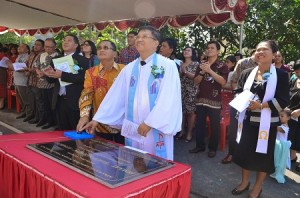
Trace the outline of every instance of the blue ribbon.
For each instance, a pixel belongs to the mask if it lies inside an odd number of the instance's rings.
[[[134,99],[136,91],[136,87],[139,80],[139,63],[140,59],[137,59],[133,68],[130,80],[128,99],[127,119],[133,122],[133,118],[134,112],[133,114],[134,104]],[[167,157],[166,147],[165,142],[165,135],[156,129],[152,128],[155,144],[155,155],[166,159]],[[155,79],[153,75],[150,75],[148,81],[148,88],[150,107],[150,111],[154,108],[156,99],[158,95],[159,91],[159,85],[157,81],[159,79]],[[132,146],[132,142],[129,138],[125,138],[125,145],[130,146]],[[153,57],[153,65],[157,65],[157,54],[155,53]]]

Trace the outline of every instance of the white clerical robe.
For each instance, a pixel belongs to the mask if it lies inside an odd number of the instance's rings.
[[[146,65],[142,66],[138,63],[139,69],[139,79],[134,98],[133,121],[138,125],[143,122],[149,126],[158,130],[165,134],[165,141],[167,153],[167,159],[173,160],[173,154],[174,146],[173,137],[177,132],[181,130],[182,116],[181,89],[180,81],[178,71],[175,62],[158,54],[157,57],[157,66],[159,67],[163,66],[165,69],[164,77],[161,81],[158,95],[156,100],[155,105],[151,111],[150,110],[148,91],[148,83],[149,75],[151,75],[151,67],[153,64],[153,55],[152,55],[146,59]],[[140,61],[140,57],[129,64],[122,70],[112,86],[106,95],[93,119],[98,122],[103,123],[115,128],[121,129],[124,118],[127,118],[128,98],[130,81],[132,74],[132,70],[137,61]],[[143,143],[133,142],[132,146],[155,155],[155,144],[152,129],[147,135]]]

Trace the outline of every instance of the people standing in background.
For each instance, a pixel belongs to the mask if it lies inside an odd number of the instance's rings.
[[[233,89],[231,84],[232,78],[234,71],[237,61],[235,57],[231,55],[226,57],[225,62],[228,67],[229,72],[228,75],[227,81],[226,83],[222,88],[231,92],[232,90]]]
[[[231,79],[231,87],[233,91],[233,97],[235,93],[236,95],[237,89],[237,82],[240,76],[242,71],[246,69],[255,67],[257,64],[255,60],[255,51],[257,50],[252,50],[250,54],[252,56],[239,60],[234,68],[234,70]],[[228,152],[227,155],[222,160],[223,165],[224,164],[228,164],[232,162],[232,155],[233,155],[236,142],[236,133],[238,125],[236,124],[238,123],[236,118],[237,112],[234,108],[230,108],[230,115],[229,134]]]
[[[196,51],[193,47],[188,47],[183,50],[183,62],[180,67],[181,81],[181,85],[182,107],[182,111],[183,117],[181,131],[177,137],[177,139],[180,139],[185,138],[185,142],[189,143],[192,139],[192,131],[194,127],[196,115],[196,108],[195,99],[197,92],[197,87],[194,83],[194,79],[195,73],[199,65],[199,63],[197,60]],[[186,122],[187,124],[187,131],[185,130],[186,128]]]
[[[291,163],[290,158],[290,149],[291,143],[288,139],[289,128],[288,123],[291,117],[291,111],[286,108],[281,111],[280,110],[279,116],[281,125],[277,127],[276,143],[275,144],[274,158],[275,172],[272,174],[270,176],[276,179],[278,183],[285,183],[285,177],[284,179],[286,168],[290,168]]]
[[[170,58],[170,59],[175,61],[176,64],[179,72],[180,69],[180,66],[182,63],[183,62],[178,59],[176,59],[176,55],[177,41],[175,39],[171,38],[164,38],[161,43],[158,51],[159,53],[160,54],[165,57]]]
[[[0,110],[3,110],[5,107],[4,100],[7,96],[7,62],[9,61],[8,54],[8,48],[0,48],[0,59],[1,63],[0,68]]]
[[[238,61],[242,59],[243,59],[243,55],[240,53],[238,52],[234,54],[234,55],[236,59],[236,61]]]
[[[42,90],[37,87],[38,77],[37,78],[36,67],[41,54],[44,52],[44,41],[40,39],[37,39],[34,44],[33,48],[33,52],[29,55],[29,58],[27,66],[28,70],[24,73],[29,76],[28,77],[27,96],[29,98],[30,106],[34,113],[34,117],[30,120],[29,119],[28,123],[33,124],[37,124],[36,126],[38,127],[43,125],[45,121],[41,119],[40,110],[41,107],[39,101],[43,100],[42,99]]]
[[[206,52],[207,60],[201,62],[199,67],[198,67],[195,75],[194,82],[198,87],[198,94],[196,97],[196,115],[197,113],[196,122],[196,147],[188,151],[192,153],[204,152],[206,147],[205,144],[205,135],[206,117],[208,116],[210,121],[210,125],[212,130],[211,134],[209,138],[208,149],[209,149],[208,156],[210,158],[216,157],[216,152],[218,148],[220,132],[220,124],[221,102],[221,92],[222,86],[226,84],[226,80],[228,77],[228,68],[226,64],[220,61],[218,57],[219,56],[221,45],[216,41],[209,41],[206,46]]]
[[[123,69],[124,65],[115,63],[114,60],[116,53],[116,46],[112,41],[104,40],[99,43],[97,50],[97,55],[100,61],[100,65],[98,65],[87,70],[85,74],[84,87],[81,93],[79,100],[80,115],[80,119],[77,125],[76,130],[78,131],[86,125],[96,113],[102,101],[105,96],[120,72]],[[120,135],[120,131],[112,128],[106,125],[99,123],[96,129],[96,134],[101,137],[110,140],[114,141],[121,144],[124,144],[124,137]]]
[[[297,61],[295,65],[293,67],[295,74],[296,78],[291,79],[290,82],[289,88],[290,94],[290,102],[288,108],[292,111],[291,118],[288,123],[290,128],[289,133],[288,139],[292,142],[291,149],[290,148],[291,162],[293,163],[297,162],[297,157],[296,153],[298,152],[299,154],[300,150],[300,99],[300,62]],[[296,170],[300,172],[300,163],[296,166]]]
[[[292,71],[289,66],[284,64],[283,62],[283,58],[281,52],[279,51],[277,51],[274,57],[274,64],[276,68],[282,69],[282,70],[287,72],[289,75],[289,77]]]
[[[25,68],[24,70],[13,71],[13,77],[16,93],[20,103],[21,107],[21,114],[15,118],[18,118],[16,119],[24,118],[25,122],[33,118],[34,113],[32,109],[29,107],[30,103],[26,93],[27,91],[27,85],[28,77],[25,73]],[[18,48],[18,56],[15,62],[18,63],[27,63],[28,61],[30,51],[30,47],[26,44],[20,44]],[[14,70],[12,64],[13,63],[9,64],[9,69]]]
[[[127,35],[127,42],[128,46],[127,47],[120,50],[118,59],[117,63],[123,64],[126,65],[132,61],[139,57],[139,53],[136,48],[135,45],[136,40],[137,32],[133,31],[130,31]]]
[[[240,76],[241,72],[245,70],[245,69],[252,68],[256,66],[257,66],[257,64],[255,58],[255,54],[256,50],[255,49],[251,51],[250,56],[251,57],[244,58],[240,60],[237,60],[237,63],[235,69],[234,67],[234,72],[232,76],[232,88],[235,89],[236,89],[237,85],[237,82]]]
[[[59,88],[55,90],[53,94],[54,96],[52,102],[56,105],[55,108],[57,112],[58,129],[63,130],[75,130],[80,117],[78,103],[81,92],[83,88],[85,71],[89,68],[89,63],[88,59],[80,55],[80,46],[78,38],[75,35],[69,34],[63,38],[62,49],[63,47],[64,55],[65,56],[71,55],[73,59],[75,65],[79,66],[78,67],[77,73],[69,73],[56,69],[52,69],[44,73],[49,77],[48,80],[51,83],[56,82],[56,84]],[[71,84],[64,86],[58,83],[58,79],[62,80],[60,81],[71,83]]]
[[[90,41],[91,40],[86,40],[82,45],[82,53],[88,60],[89,58],[89,68],[100,64],[99,60],[97,56],[97,50],[95,45],[94,42]]]
[[[47,38],[45,41],[45,52],[41,54],[37,64],[36,65],[36,71],[38,79],[37,84],[37,88],[41,89],[42,95],[40,98],[38,98],[37,102],[40,118],[43,122],[39,124],[41,125],[43,129],[47,129],[53,126],[55,126],[56,122],[56,117],[54,109],[52,107],[52,100],[55,83],[50,83],[46,80],[46,76],[44,72],[44,70],[52,66],[50,66],[52,59],[57,57],[60,55],[55,51],[56,47],[56,43],[55,40],[51,38]]]
[[[14,44],[12,45],[11,45],[9,53],[9,58],[11,62],[11,63],[15,63],[16,60],[18,56],[18,45]],[[7,83],[7,88],[10,89],[14,89],[13,80],[13,70],[10,68],[8,68]]]

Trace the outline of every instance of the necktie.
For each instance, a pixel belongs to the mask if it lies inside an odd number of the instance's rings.
[[[142,61],[140,62],[143,67],[146,63],[145,61],[144,61]]]

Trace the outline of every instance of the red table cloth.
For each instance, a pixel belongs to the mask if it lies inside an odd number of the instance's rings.
[[[25,147],[28,144],[68,140],[68,138],[64,137],[62,132],[42,132],[40,133],[32,133],[0,136],[0,198],[50,198],[93,197],[107,197],[111,198],[118,197],[141,197],[145,198],[150,197],[165,197],[169,198],[174,197],[178,197],[182,198],[189,197],[191,182],[191,167],[176,162],[174,167],[113,189],[105,186],[60,164],[37,153]]]

